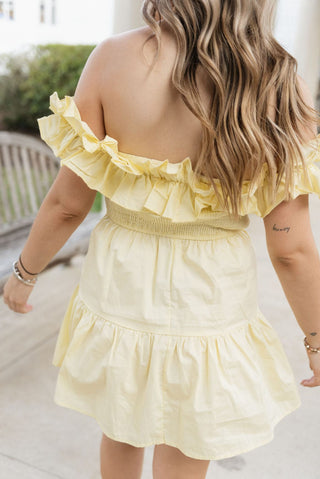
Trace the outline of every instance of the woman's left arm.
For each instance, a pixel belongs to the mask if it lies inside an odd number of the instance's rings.
[[[62,166],[53,184],[49,190],[37,214],[26,242],[21,252],[23,266],[32,273],[38,273],[45,269],[51,260],[86,217],[92,206],[97,192],[89,188],[83,180],[66,166]],[[101,47],[97,47],[90,56],[81,75],[74,97],[82,119],[87,123],[98,138],[103,139],[105,134],[99,86],[101,57],[100,53]],[[4,286],[3,300],[11,310],[21,313],[26,313],[32,310],[32,306],[26,303],[34,287],[23,283],[12,274]],[[19,260],[18,267],[24,279],[31,279],[35,277],[27,274],[22,267]]]

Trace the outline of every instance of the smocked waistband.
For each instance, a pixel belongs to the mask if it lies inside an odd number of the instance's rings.
[[[123,207],[112,201],[107,199],[106,203],[107,209],[106,217],[115,223],[126,228],[133,230],[151,234],[183,239],[207,240],[231,236],[244,229],[226,229],[217,227],[213,224],[209,224],[206,222],[196,222],[176,223],[167,218],[146,212],[130,210]]]

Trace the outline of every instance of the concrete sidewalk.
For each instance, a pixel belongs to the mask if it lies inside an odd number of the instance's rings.
[[[0,479],[99,479],[99,448],[101,432],[93,419],[54,404],[53,395],[58,371],[51,363],[58,332],[71,292],[78,280],[83,256],[73,259],[71,267],[60,265],[43,273],[35,290],[29,298],[35,310],[25,316],[9,311],[1,299],[0,308]],[[207,479],[281,479],[320,479],[319,439],[320,409],[320,388],[304,388],[299,384],[302,379],[311,376],[306,353],[302,342],[303,334],[296,322],[268,257],[265,241],[263,221],[253,215],[248,229],[257,254],[260,308],[278,333],[293,369],[301,396],[302,406],[284,419],[276,426],[274,440],[268,444],[248,453],[221,461],[211,461]],[[320,200],[314,195],[309,197],[312,225],[317,245],[320,252]],[[153,446],[146,448],[143,479],[152,479]]]

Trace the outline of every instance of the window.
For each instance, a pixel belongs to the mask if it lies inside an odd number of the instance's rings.
[[[56,24],[56,0],[41,0],[40,3],[40,23],[45,24]]]
[[[46,2],[42,1],[40,3],[40,23],[45,23],[45,3]]]
[[[0,20],[4,19],[5,20],[14,20],[15,16],[14,1],[12,0],[10,1],[0,1]]]
[[[9,18],[10,20],[14,20],[14,5],[13,1],[9,1]]]

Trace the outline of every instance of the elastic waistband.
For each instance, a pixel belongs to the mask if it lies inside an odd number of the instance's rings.
[[[107,211],[106,215],[110,220],[119,225],[129,229],[154,235],[164,236],[183,239],[208,240],[229,237],[245,230],[233,229],[228,230],[221,228],[202,222],[196,222],[176,223],[167,218],[161,216],[157,216],[150,213],[130,210],[123,207],[109,200],[106,203],[107,207]]]

